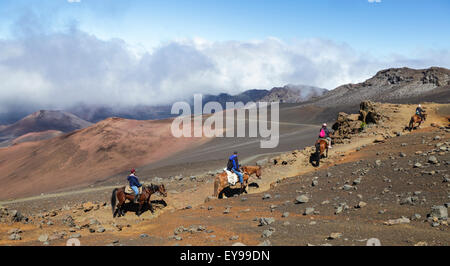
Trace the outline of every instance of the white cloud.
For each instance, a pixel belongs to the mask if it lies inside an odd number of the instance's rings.
[[[358,52],[348,45],[322,39],[309,39],[284,42],[275,38],[246,42],[238,41],[214,42],[198,38],[168,42],[157,47],[152,51],[139,56],[132,52],[124,41],[117,39],[106,41],[76,29],[72,29],[63,33],[37,33],[11,40],[0,40],[0,79],[2,83],[0,91],[0,105],[7,109],[15,106],[35,108],[66,108],[78,103],[128,107],[139,104],[164,104],[183,98],[190,98],[195,93],[212,93],[227,92],[232,94],[255,88],[266,89],[287,84],[307,84],[332,89],[342,84],[362,82],[383,68],[407,66],[417,68],[436,66],[450,67],[450,51],[420,51],[419,56],[393,55],[383,59]]]
[[[82,1],[80,0],[67,0],[67,2],[72,3],[79,3]]]
[[[381,0],[368,0],[369,3],[381,3]]]

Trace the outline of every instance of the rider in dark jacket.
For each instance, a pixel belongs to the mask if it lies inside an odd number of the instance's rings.
[[[239,154],[235,151],[233,155],[229,157],[229,159],[227,167],[228,172],[229,171],[231,171],[237,174],[239,178],[240,183],[243,184],[243,175],[239,170],[239,164],[237,154]]]
[[[137,203],[139,196],[139,189],[137,189],[143,185],[141,184],[140,184],[138,179],[136,175],[135,176],[136,170],[134,169],[135,168],[131,169],[131,173],[127,178],[128,181],[131,188],[135,192],[135,196],[134,203]]]
[[[420,116],[419,117],[423,120],[424,119],[423,117],[423,113],[426,112],[422,109],[420,103],[416,109],[416,114]]]

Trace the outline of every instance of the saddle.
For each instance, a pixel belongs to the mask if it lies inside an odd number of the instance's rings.
[[[224,170],[227,174],[228,183],[232,186],[235,186],[238,181],[238,177],[237,174],[236,174],[232,172],[227,170],[227,168],[224,169]]]
[[[324,138],[319,138],[316,143],[317,144],[321,143],[318,141],[323,140],[324,140],[328,146],[330,144],[328,139]]]
[[[127,194],[134,194],[134,192],[129,185],[126,185],[124,193],[125,192]],[[143,186],[139,187],[138,188],[139,194],[142,194],[142,188]]]

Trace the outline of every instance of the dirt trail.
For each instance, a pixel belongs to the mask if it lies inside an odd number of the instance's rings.
[[[313,147],[307,147],[301,151],[295,150],[289,153],[257,155],[268,160],[268,164],[264,167],[261,180],[251,179],[259,184],[259,188],[249,187],[247,195],[225,200],[212,200],[205,203],[205,199],[213,194],[213,182],[214,176],[207,174],[200,176],[194,181],[190,180],[174,181],[168,183],[169,196],[163,199],[159,196],[152,197],[158,210],[153,214],[146,212],[139,218],[131,212],[127,213],[124,217],[113,219],[109,203],[110,193],[115,186],[104,186],[57,193],[33,197],[0,202],[0,206],[21,209],[26,207],[31,208],[27,213],[34,213],[33,223],[28,224],[14,223],[0,225],[0,245],[42,245],[37,239],[42,234],[54,235],[61,231],[65,231],[66,235],[60,239],[54,239],[50,241],[50,245],[64,245],[69,235],[73,233],[79,233],[85,245],[105,245],[119,239],[121,243],[128,245],[138,244],[163,245],[174,244],[167,239],[173,232],[174,228],[183,224],[209,224],[208,229],[214,231],[214,239],[196,239],[194,235],[189,244],[221,245],[230,243],[226,238],[236,230],[235,226],[223,227],[216,209],[233,203],[233,213],[237,223],[243,219],[250,219],[264,212],[264,208],[257,205],[251,207],[251,212],[244,207],[234,207],[239,198],[247,197],[276,188],[280,184],[295,177],[322,171],[330,167],[360,160],[359,156],[355,154],[355,150],[372,145],[377,140],[390,140],[398,134],[407,135],[411,133],[403,130],[416,107],[412,105],[384,104],[385,111],[392,113],[389,121],[381,125],[372,126],[362,133],[353,137],[350,143],[334,145],[327,159],[323,159],[319,168],[313,167],[309,162],[309,156],[312,151]],[[420,132],[435,128],[430,125],[447,126],[448,122],[445,117],[436,113],[436,108],[443,105],[431,104],[424,104],[429,114],[428,120],[422,125]],[[99,195],[105,203],[95,204],[95,208],[88,211],[81,205],[70,205],[73,198],[82,198],[88,195],[87,199],[93,198],[98,200]],[[45,206],[56,199],[67,202],[67,206],[56,210],[56,215],[52,216],[51,206],[44,210],[33,211],[33,206]],[[83,225],[89,224],[91,219],[97,220],[105,230],[103,234],[90,232]],[[239,232],[239,241],[251,245],[259,244],[251,233]],[[21,240],[9,240],[7,232],[12,229],[19,227],[23,231]],[[61,221],[67,214],[71,216],[80,228],[72,228],[72,233]],[[152,236],[143,240],[138,237],[142,232]],[[214,205],[214,212],[208,211],[208,204]],[[167,206],[160,205],[161,199],[166,202]],[[93,224],[89,228],[97,228],[101,226]],[[272,165],[275,157],[279,163]],[[220,238],[224,241],[213,241]],[[288,164],[282,165],[282,160]],[[54,223],[49,225],[48,221]]]

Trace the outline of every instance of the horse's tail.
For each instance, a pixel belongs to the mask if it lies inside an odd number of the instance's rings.
[[[414,116],[412,116],[409,123],[409,131],[411,131],[413,127],[414,123]]]
[[[214,192],[213,196],[216,197],[218,197],[218,193],[219,179],[217,175],[214,182]]]
[[[118,189],[116,187],[112,192],[111,200],[112,212],[114,216],[116,205],[116,193]]]

